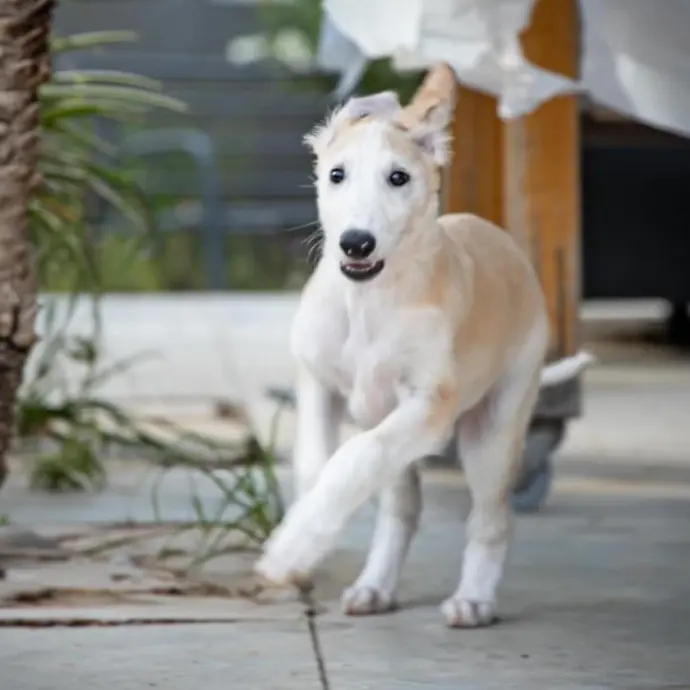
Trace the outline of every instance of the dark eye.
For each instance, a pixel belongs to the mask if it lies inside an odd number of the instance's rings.
[[[402,187],[410,181],[410,175],[406,172],[402,170],[394,170],[389,176],[388,180],[391,185],[395,187]]]
[[[345,178],[345,173],[344,169],[340,167],[336,167],[330,171],[329,176],[330,181],[334,184],[340,184]]]

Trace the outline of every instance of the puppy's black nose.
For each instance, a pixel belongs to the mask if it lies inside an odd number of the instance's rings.
[[[346,231],[341,235],[340,242],[340,247],[347,257],[354,259],[365,259],[374,251],[376,244],[375,237],[368,231],[356,229],[351,229]]]

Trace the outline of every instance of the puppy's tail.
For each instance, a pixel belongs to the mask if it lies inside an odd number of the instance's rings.
[[[584,350],[574,355],[560,360],[546,366],[542,369],[540,383],[542,387],[550,387],[572,379],[576,377],[590,364],[595,360],[594,356]]]

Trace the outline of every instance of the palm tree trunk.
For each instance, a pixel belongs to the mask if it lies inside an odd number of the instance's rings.
[[[39,135],[39,107],[37,95],[38,87],[51,76],[49,41],[54,0],[0,0],[0,486],[7,472],[7,454],[13,430],[15,400],[26,358],[35,341],[35,318],[37,310],[36,277],[28,234],[28,216],[31,193],[40,182],[37,166]]]

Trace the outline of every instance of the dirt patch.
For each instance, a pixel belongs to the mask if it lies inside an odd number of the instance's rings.
[[[202,535],[190,529],[181,534],[177,525],[126,526],[118,525],[66,530],[62,533],[52,527],[43,535],[40,529],[33,531],[4,528],[0,536],[0,561],[4,575],[0,580],[0,608],[7,609],[34,607],[86,607],[103,604],[136,603],[138,597],[156,597],[159,605],[166,600],[185,598],[252,598],[256,591],[251,569],[256,553],[245,549],[240,541],[227,542],[223,574],[208,574],[203,567],[194,567],[195,547]]]

